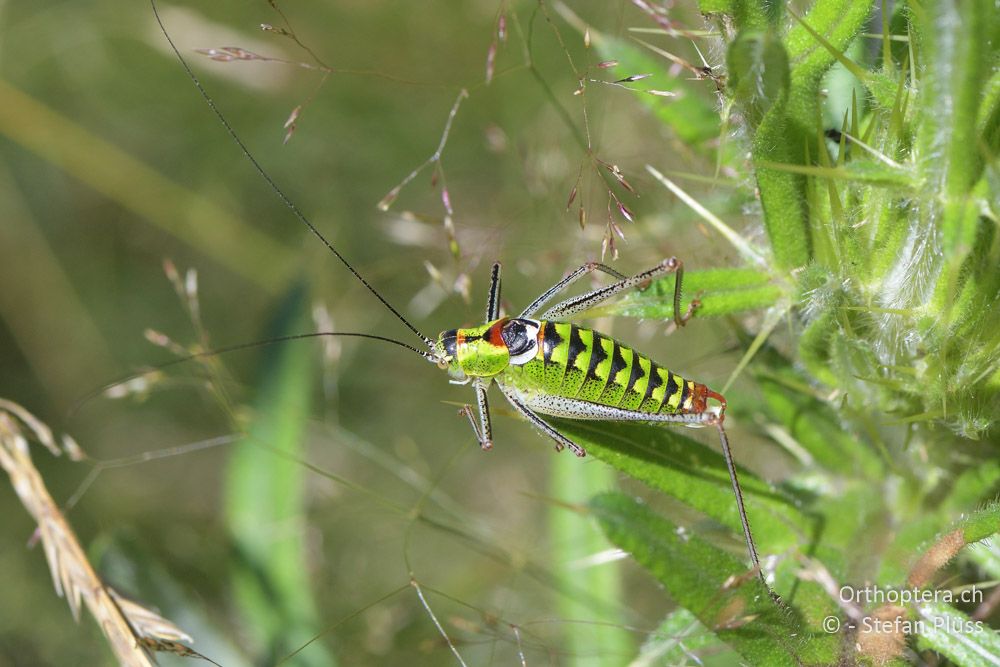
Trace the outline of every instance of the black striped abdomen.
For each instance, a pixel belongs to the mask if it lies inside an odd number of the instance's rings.
[[[540,343],[538,356],[529,364],[535,368],[525,368],[526,373],[542,381],[540,390],[550,394],[654,414],[683,412],[691,409],[695,384],[659,366],[649,358],[601,333],[569,323],[546,321],[540,330]]]

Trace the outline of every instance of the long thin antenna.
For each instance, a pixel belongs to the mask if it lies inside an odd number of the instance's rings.
[[[153,13],[161,31],[177,58],[209,107],[258,173],[278,196],[284,204],[337,258],[380,302],[431,349],[435,346],[433,341],[421,333],[364,278],[308,219],[263,168],[233,128],[183,57],[167,31],[158,12],[156,0],[150,0]]]
[[[203,358],[284,342],[323,337],[351,337],[362,338],[387,342],[409,350],[430,361],[437,361],[435,356],[406,343],[387,337],[365,333],[349,332],[312,332],[277,337],[208,350],[181,357],[149,367],[144,371],[126,376],[104,385],[88,393],[81,398],[70,408],[69,416],[76,414],[84,404],[113,388],[157,371],[180,364]]]

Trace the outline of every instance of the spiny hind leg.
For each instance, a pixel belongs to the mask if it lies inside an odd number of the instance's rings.
[[[731,452],[727,434],[723,426],[724,411],[711,418],[708,423],[715,425],[719,434],[722,451],[730,478],[745,539],[753,568],[757,571],[762,581],[767,585],[763,572],[761,568],[755,542],[752,536],[751,530],[743,499],[741,487],[738,480],[737,470]],[[723,411],[726,407],[723,402]]]
[[[697,305],[693,304],[685,315],[680,315],[680,306],[683,275],[683,262],[674,256],[663,261],[655,267],[628,278],[622,278],[616,283],[566,300],[555,305],[542,314],[541,319],[565,319],[587,310],[608,299],[624,291],[647,285],[658,277],[672,273],[676,274],[673,297],[674,322],[678,326],[683,326],[695,311]]]
[[[595,262],[590,262],[579,267],[546,291],[532,302],[518,317],[525,318],[530,318],[544,305],[559,293],[565,290],[583,276],[598,270],[612,276],[618,280],[626,280],[627,277],[614,269],[603,264]]]
[[[518,412],[532,423],[534,426],[553,439],[556,443],[555,447],[557,452],[565,448],[569,448],[576,456],[581,457],[586,455],[585,450],[580,446],[565,436],[560,433],[553,427],[546,422],[533,411],[514,397],[509,394],[501,388],[501,392]]]
[[[648,413],[612,406],[604,405],[567,397],[553,396],[535,397],[533,406],[550,414],[569,418],[614,421],[631,421],[695,425],[713,425],[718,429],[725,464],[731,481],[737,508],[752,565],[763,579],[756,547],[753,539],[735,464],[731,452],[727,435],[723,426],[726,404],[725,398],[716,392],[707,389],[706,396],[720,402],[719,412],[675,413]],[[536,424],[541,421],[528,406],[520,405],[514,398],[504,393],[510,402]],[[543,422],[540,428],[558,440],[566,438]]]
[[[476,392],[479,417],[479,423],[477,424],[471,405],[464,405],[459,412],[467,417],[471,426],[482,449],[487,450],[491,449],[493,444],[490,412],[486,388],[478,378],[473,385]]]
[[[737,469],[731,451],[728,437],[723,425],[725,417],[726,402],[722,395],[709,390],[708,396],[720,402],[720,412],[709,412],[701,413],[701,423],[716,426],[719,435],[722,452],[731,483],[738,513],[752,567],[757,573],[767,588],[772,598],[778,599],[768,585],[760,565],[757,549],[753,538],[740,484],[738,478]],[[677,422],[678,415],[654,415],[653,420],[661,422]]]

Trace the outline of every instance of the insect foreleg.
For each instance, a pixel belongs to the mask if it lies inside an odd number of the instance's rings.
[[[486,322],[492,322],[500,317],[501,279],[501,264],[498,262],[493,264],[491,275],[491,280],[488,298],[486,316]]]
[[[537,428],[550,437],[556,442],[556,450],[560,451],[564,448],[568,448],[579,457],[587,455],[584,449],[568,438],[560,433],[553,427],[546,422],[533,411],[509,393],[501,386],[500,390],[514,408]]]
[[[473,385],[476,392],[479,415],[479,424],[477,424],[470,405],[466,405],[462,408],[461,413],[466,415],[480,445],[483,450],[488,450],[492,448],[492,431],[487,392],[487,388],[481,380],[476,379]]]
[[[679,326],[683,326],[695,310],[691,307],[685,315],[680,314],[681,291],[683,276],[683,262],[674,256],[665,260],[655,267],[628,278],[622,278],[616,283],[561,302],[550,308],[542,314],[541,319],[564,319],[585,311],[610,298],[624,291],[635,288],[656,278],[671,273],[676,274],[673,298],[674,321]]]
[[[619,280],[627,280],[626,276],[608,266],[595,262],[591,262],[581,266],[568,275],[537,298],[518,316],[522,318],[530,318],[546,303],[559,293],[566,289],[581,277],[596,270],[609,274]]]

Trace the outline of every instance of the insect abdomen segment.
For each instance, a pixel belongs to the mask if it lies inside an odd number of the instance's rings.
[[[533,392],[581,400],[651,414],[692,411],[695,383],[659,366],[647,357],[613,339],[598,332],[566,322],[541,321],[538,350],[536,357],[524,365],[510,365],[498,380],[525,392]]]

